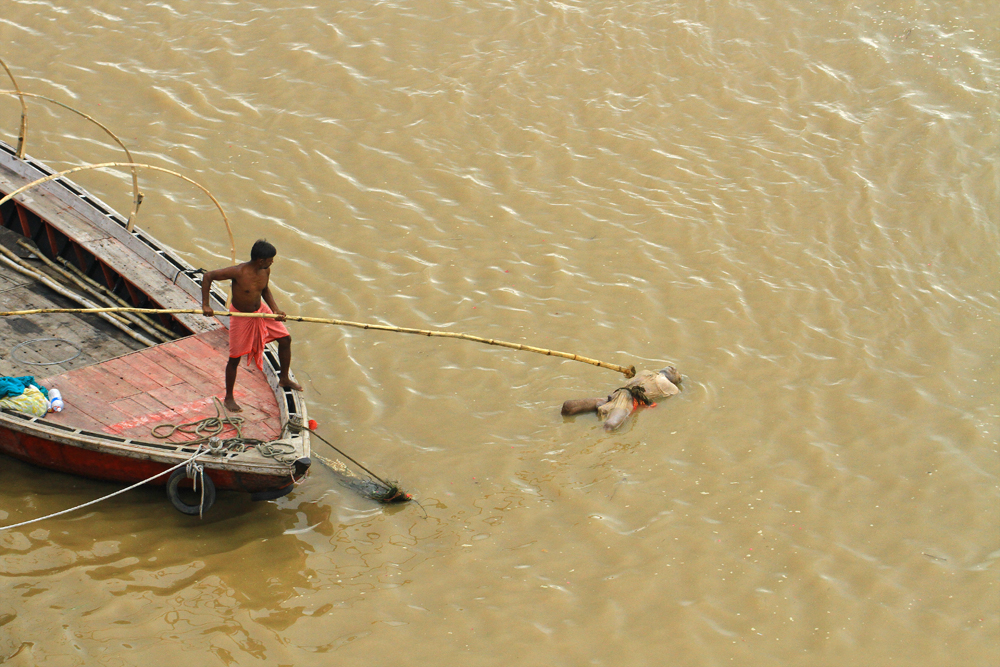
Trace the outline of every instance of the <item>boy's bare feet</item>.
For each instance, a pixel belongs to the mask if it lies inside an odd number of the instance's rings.
[[[280,376],[278,384],[282,387],[289,388],[299,391],[303,390],[302,386],[296,382],[292,380],[287,376]]]
[[[227,396],[224,400],[224,404],[227,410],[231,412],[241,412],[242,408],[238,405],[232,396]]]

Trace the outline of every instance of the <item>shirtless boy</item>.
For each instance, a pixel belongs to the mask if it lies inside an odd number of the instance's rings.
[[[238,265],[210,271],[204,274],[202,285],[203,300],[202,311],[207,318],[213,316],[214,312],[209,303],[211,284],[217,280],[232,280],[232,302],[229,311],[271,313],[279,316],[277,320],[266,318],[231,317],[230,328],[229,360],[226,367],[226,394],[224,402],[227,409],[238,413],[242,408],[236,403],[233,393],[240,359],[244,354],[262,370],[264,344],[277,340],[280,369],[278,385],[302,391],[302,387],[290,379],[289,373],[291,354],[291,337],[283,324],[286,314],[278,309],[269,288],[270,268],[276,255],[276,248],[264,239],[257,241],[252,248],[250,261]]]

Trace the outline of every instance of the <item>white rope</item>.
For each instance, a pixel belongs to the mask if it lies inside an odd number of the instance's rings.
[[[201,481],[201,497],[199,507],[199,518],[203,519],[205,489],[204,480],[204,466],[195,462],[193,458],[187,462],[186,469],[186,476],[190,479],[192,479],[193,491],[198,492],[199,480]],[[209,449],[211,452],[211,444]],[[199,449],[202,447],[199,444]]]
[[[16,528],[59,516],[81,509],[126,492],[169,473],[192,462],[199,457],[209,452],[201,451],[200,445],[199,450],[190,458],[170,468],[147,479],[141,481],[133,485],[92,501],[58,512],[45,516],[27,521],[7,526],[0,527],[0,531],[3,531]]]

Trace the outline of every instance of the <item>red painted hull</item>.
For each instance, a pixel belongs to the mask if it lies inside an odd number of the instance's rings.
[[[155,461],[94,451],[82,447],[40,438],[36,436],[6,428],[0,427],[0,452],[25,462],[53,470],[99,480],[133,484],[162,472],[173,466]],[[290,475],[281,476],[243,473],[206,467],[205,472],[213,481],[217,489],[256,493],[285,489],[294,482]],[[149,483],[162,486],[166,484],[167,476],[165,475]]]
[[[59,262],[72,272],[65,273],[84,293],[74,295],[14,256],[3,255],[4,304],[20,304],[10,311],[57,307],[63,298],[72,298],[89,307],[103,290],[109,302],[160,309],[195,310],[148,323],[92,325],[86,316],[56,320],[42,314],[26,315],[9,329],[25,343],[51,338],[76,346],[62,332],[86,346],[86,357],[40,363],[40,359],[4,359],[6,375],[32,375],[40,364],[62,372],[37,380],[41,386],[60,389],[65,409],[41,418],[7,410],[0,411],[0,453],[28,463],[64,473],[129,485],[149,479],[192,458],[197,450],[190,443],[199,436],[177,431],[162,439],[157,427],[195,423],[219,416],[229,354],[228,331],[221,320],[200,315],[203,293],[197,270],[139,228],[135,227],[66,177],[35,183],[32,191],[0,205],[0,228],[33,243],[32,252],[53,271],[59,271]],[[293,425],[309,423],[302,391],[278,386],[280,362],[273,343],[264,352],[263,368],[241,369],[235,395],[243,407],[239,422],[219,435],[224,441],[238,436],[243,444],[217,456],[205,453],[197,458],[216,489],[249,493],[254,500],[281,497],[306,473],[310,463],[309,432]],[[0,197],[55,173],[40,163],[20,157],[13,148],[0,141]],[[222,309],[227,296],[216,287],[212,291],[215,307]],[[165,486],[168,475],[150,482]],[[46,285],[52,294],[37,287],[36,282]]]

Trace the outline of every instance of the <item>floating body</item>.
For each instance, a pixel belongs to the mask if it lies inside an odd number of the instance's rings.
[[[565,402],[562,407],[562,415],[567,416],[588,412],[596,411],[604,423],[604,428],[609,431],[618,428],[639,405],[649,405],[680,392],[681,376],[672,365],[659,371],[641,370],[624,385],[605,398],[572,399]]]

